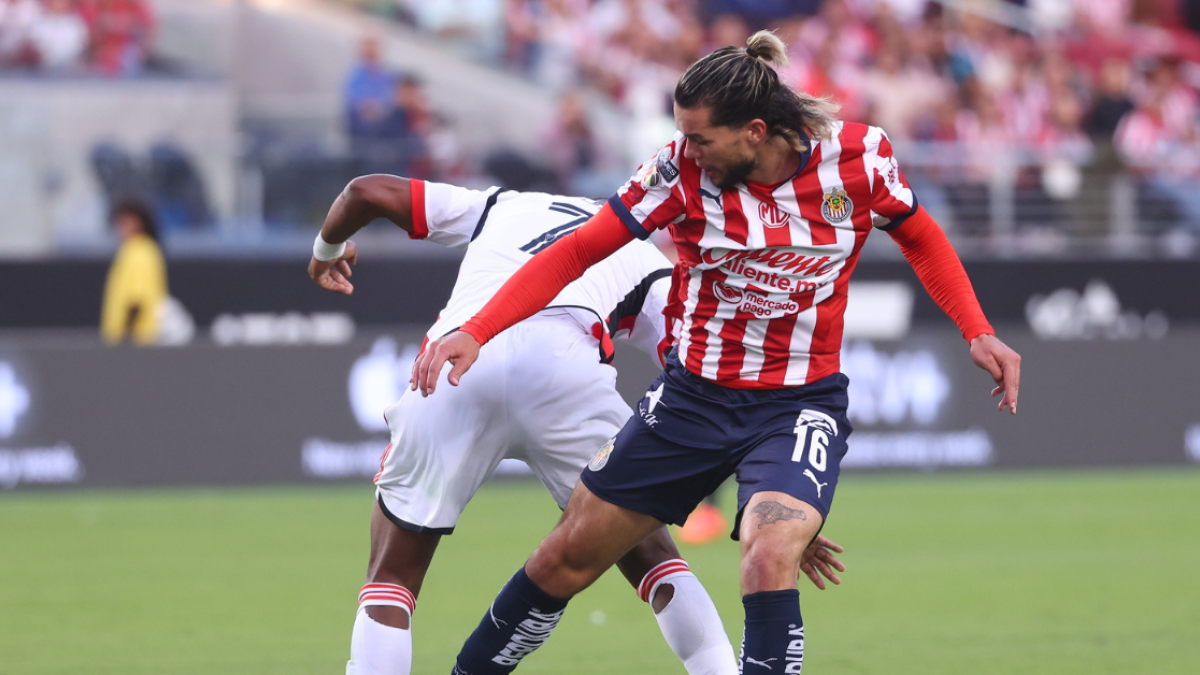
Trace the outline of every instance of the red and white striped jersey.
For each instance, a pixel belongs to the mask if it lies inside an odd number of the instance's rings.
[[[830,140],[811,140],[796,175],[776,186],[742,184],[720,191],[697,164],[683,155],[687,141],[681,133],[608,201],[636,237],[646,238],[652,230],[669,227],[679,252],[667,314],[682,318],[679,357],[688,370],[713,382],[736,388],[773,388],[802,385],[838,372],[848,280],[871,228],[892,229],[917,210],[917,202],[894,158],[888,137],[877,127],[845,122],[836,124]]]

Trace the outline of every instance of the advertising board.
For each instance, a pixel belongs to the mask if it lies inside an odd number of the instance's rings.
[[[0,339],[0,489],[57,485],[104,486],[294,483],[339,480],[369,481],[389,440],[381,411],[402,394],[423,334],[422,328],[413,325],[359,332],[339,344],[220,344],[208,338],[175,348],[104,348],[92,335],[14,333]],[[967,346],[953,329],[918,328],[897,340],[849,339],[844,347],[843,368],[851,380],[849,417],[854,428],[844,466],[850,469],[1179,465],[1200,461],[1200,399],[1193,390],[1200,377],[1200,330],[1174,329],[1157,339],[1047,340],[1017,326],[1000,332],[1024,357],[1020,413],[1016,418],[996,411],[989,377],[970,363]],[[639,399],[658,370],[647,356],[623,348],[618,352],[619,388],[630,403]]]

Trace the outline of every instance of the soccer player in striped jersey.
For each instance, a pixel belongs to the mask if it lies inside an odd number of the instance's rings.
[[[743,48],[723,47],[687,69],[675,89],[675,117],[679,133],[590,221],[520,270],[477,315],[427,349],[415,366],[412,387],[433,395],[445,362],[454,364],[445,379],[458,386],[480,348],[510,325],[545,305],[564,285],[629,241],[669,227],[679,253],[667,315],[681,320],[681,333],[664,369],[606,454],[588,465],[559,524],[493,602],[491,614],[518,617],[529,611],[527,598],[538,595],[542,610],[559,611],[641,538],[666,523],[680,523],[704,496],[731,474],[737,475],[739,509],[732,536],[742,544],[741,582],[746,616],[741,656],[743,673],[801,672],[805,642],[796,581],[803,554],[828,517],[848,434],[846,377],[838,371],[847,286],[864,241],[873,229],[885,231],[896,241],[930,294],[963,332],[973,361],[994,378],[1001,408],[1016,414],[1020,357],[993,335],[954,249],[909,188],[882,129],[834,119],[832,105],[783,86],[771,64],[785,62],[785,46],[774,34],[759,32]],[[493,656],[517,639],[511,629],[484,619],[460,652],[454,672],[463,675],[506,673],[516,666]]]
[[[612,339],[625,339],[658,357],[668,335],[663,310],[669,286],[670,261],[651,243],[635,241],[562,291],[550,306],[483,349],[474,381],[444,396],[429,400],[411,391],[384,412],[393,436],[375,480],[378,494],[373,512],[371,556],[354,626],[348,675],[408,674],[411,666],[411,620],[424,578],[441,536],[451,533],[462,509],[504,457],[524,458],[560,505],[565,506],[583,468],[632,414],[615,389]],[[355,179],[335,202],[315,244],[309,273],[322,288],[347,294],[354,290],[348,279],[358,251],[348,238],[377,217],[389,218],[415,238],[466,250],[452,296],[427,335],[432,340],[452,331],[477,312],[511,275],[540,252],[590,219],[601,206],[592,200],[496,189],[481,191],[378,174]],[[617,562],[622,572],[653,610],[668,643],[692,675],[733,675],[737,661],[713,603],[663,528],[659,527]],[[822,537],[804,568],[819,587],[823,586],[818,570],[837,583],[836,569],[844,569],[832,554],[841,548]],[[516,662],[558,619],[547,610],[503,658]]]

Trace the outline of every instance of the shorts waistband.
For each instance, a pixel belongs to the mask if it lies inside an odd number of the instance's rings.
[[[845,391],[849,381],[847,376],[839,372],[804,385],[771,389],[740,389],[724,386],[706,379],[688,370],[678,359],[677,351],[673,349],[668,355],[665,363],[668,376],[675,382],[684,384],[691,390],[707,399],[727,402],[733,405],[769,401],[789,401],[806,399],[816,395]]]

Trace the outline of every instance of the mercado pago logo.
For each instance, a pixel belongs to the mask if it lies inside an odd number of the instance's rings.
[[[785,315],[794,314],[800,311],[799,303],[786,297],[777,299],[767,295],[749,290],[745,290],[719,282],[714,282],[713,289],[714,293],[719,300],[729,304],[737,305],[737,311],[743,313],[749,313],[761,318],[772,318]]]

